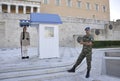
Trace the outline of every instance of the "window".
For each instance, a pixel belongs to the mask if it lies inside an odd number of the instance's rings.
[[[68,7],[72,7],[72,0],[67,0],[67,5]]]
[[[8,9],[6,4],[2,4],[2,12],[7,13],[7,11]]]
[[[44,0],[45,1],[42,3],[47,4],[50,3],[48,1],[50,0]]]
[[[58,6],[60,6],[61,2],[61,0],[55,0],[55,4]]]
[[[37,12],[37,7],[33,7],[33,12]]]
[[[95,4],[95,10],[98,11],[99,9],[99,5],[97,4]]]
[[[30,6],[26,6],[26,13],[29,14],[31,13],[31,7]]]
[[[103,12],[106,12],[106,8],[104,4],[103,7]]]
[[[11,13],[15,13],[16,11],[16,6],[15,5],[11,5],[11,10],[10,8],[11,12]]]
[[[87,2],[86,5],[87,10],[90,10],[90,3]]]
[[[81,1],[77,1],[77,7],[80,8],[81,8]]]
[[[47,38],[54,37],[54,27],[45,27],[45,37]]]
[[[18,9],[19,13],[23,13],[23,6],[19,6]]]

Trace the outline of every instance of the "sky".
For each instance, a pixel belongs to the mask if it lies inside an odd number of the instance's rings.
[[[120,19],[120,0],[110,0],[110,20],[113,21],[117,21],[115,20]]]

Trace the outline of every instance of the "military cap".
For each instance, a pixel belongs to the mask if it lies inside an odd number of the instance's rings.
[[[85,30],[86,31],[90,30],[90,27],[86,27]]]

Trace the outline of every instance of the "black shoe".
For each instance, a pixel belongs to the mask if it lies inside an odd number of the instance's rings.
[[[29,59],[29,56],[25,57],[25,58]]]
[[[86,78],[89,78],[89,74],[86,74]]]
[[[87,71],[87,73],[85,77],[88,78],[90,77],[90,73],[89,72],[91,71]]]
[[[71,72],[73,72],[74,74],[75,70],[76,69],[71,69],[66,71]]]
[[[69,70],[67,71],[69,72],[75,72],[75,66],[74,66]]]
[[[25,57],[22,57],[22,59],[25,59]]]

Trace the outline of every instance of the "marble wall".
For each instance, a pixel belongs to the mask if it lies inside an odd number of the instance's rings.
[[[85,33],[84,28],[88,26],[91,27],[91,33],[94,37],[95,40],[120,40],[120,36],[118,35],[120,32],[120,21],[114,22],[110,22],[98,20],[88,19],[81,18],[65,17],[61,17],[63,24],[59,25],[59,42],[60,46],[66,46],[70,47],[79,46],[79,45],[76,41],[77,36],[81,36],[85,35]],[[20,33],[22,32],[22,28],[19,25],[19,20],[22,19],[30,19],[30,18],[29,14],[12,14],[4,13],[0,13],[0,39],[1,37],[0,43],[0,47],[20,47]],[[33,47],[38,45],[38,41],[37,28],[35,27],[29,27],[27,31],[30,32],[31,42],[31,46]],[[100,33],[101,34],[97,35],[95,33],[96,29],[99,29]],[[113,28],[111,30],[109,27],[111,24]]]

